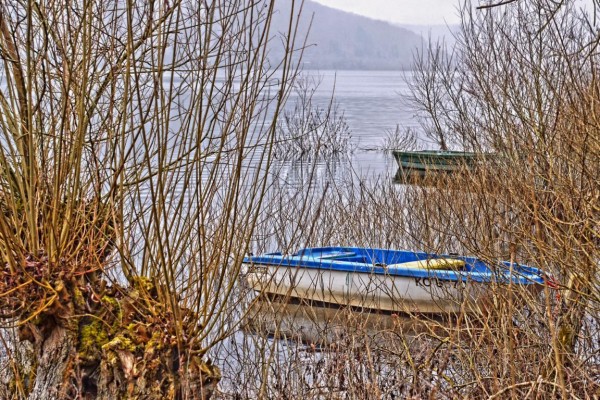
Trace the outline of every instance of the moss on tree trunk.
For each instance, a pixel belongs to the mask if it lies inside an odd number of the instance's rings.
[[[10,399],[179,399],[209,399],[220,377],[219,369],[201,357],[200,345],[192,340],[185,342],[178,338],[177,325],[172,313],[159,299],[157,289],[147,279],[137,278],[132,286],[125,288],[116,285],[110,286],[92,276],[85,276],[55,285],[57,296],[49,303],[43,303],[46,308],[28,321],[21,323],[10,347],[11,366],[2,373],[0,385],[0,397]],[[184,315],[189,310],[179,309]]]

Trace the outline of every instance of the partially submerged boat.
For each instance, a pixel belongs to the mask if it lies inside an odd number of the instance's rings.
[[[546,282],[546,276],[543,271],[529,266],[503,261],[492,264],[473,257],[442,255],[420,252],[352,247],[325,247],[321,248],[307,248],[290,255],[275,253],[246,257],[244,261],[247,281],[250,287],[259,293],[297,298],[333,304],[396,312],[417,313],[477,312],[491,297],[492,291],[508,287],[526,289],[527,293],[538,294]]]

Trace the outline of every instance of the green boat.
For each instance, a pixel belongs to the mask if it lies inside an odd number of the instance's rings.
[[[420,151],[400,151],[394,150],[392,152],[400,168],[404,172],[416,173],[435,172],[443,172],[447,173],[471,170],[476,166],[477,162],[483,158],[489,158],[492,154],[484,154],[471,152],[457,151],[428,150]]]

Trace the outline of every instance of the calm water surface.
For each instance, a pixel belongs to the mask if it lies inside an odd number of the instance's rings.
[[[320,83],[312,98],[313,105],[326,109],[333,96],[339,112],[343,113],[351,133],[351,145],[355,149],[348,163],[340,160],[325,160],[316,164],[317,181],[347,179],[349,172],[366,179],[391,179],[397,169],[396,161],[383,148],[386,135],[397,127],[418,129],[416,120],[404,101],[408,91],[404,71],[309,71],[307,76],[318,78]],[[323,308],[294,306],[275,312],[262,310],[261,323],[248,331],[239,331],[215,350],[213,356],[225,375],[220,385],[225,390],[235,392],[238,378],[243,382],[246,371],[244,363],[256,353],[256,360],[261,359],[264,348],[255,345],[260,342],[257,338],[272,333],[269,325],[262,325],[266,320],[281,329],[282,322],[288,331],[300,334],[301,339],[312,341],[329,328],[330,313],[337,315],[338,311]],[[309,160],[279,160],[274,167],[276,179],[291,187],[304,191],[313,171],[313,162]],[[285,341],[275,346],[269,339],[269,350],[276,353],[275,357],[283,364],[298,351],[302,352],[302,345],[292,344],[288,347]],[[292,94],[287,109],[293,109],[296,95]],[[385,316],[376,321],[383,324],[389,323]],[[326,332],[325,337],[335,335],[336,331]],[[252,333],[259,333],[256,339]]]
[[[408,73],[401,71],[306,71],[307,75],[320,79],[320,83],[313,97],[313,102],[318,106],[327,107],[333,95],[339,111],[343,113],[351,131],[352,137],[351,141],[356,149],[351,159],[352,167],[362,177],[389,173],[393,174],[397,168],[395,161],[382,148],[387,133],[392,132],[399,126],[404,129],[409,128],[418,130],[418,125],[413,113],[406,104],[405,98],[408,93],[408,88],[405,77]],[[294,103],[294,97],[291,97],[290,104]]]

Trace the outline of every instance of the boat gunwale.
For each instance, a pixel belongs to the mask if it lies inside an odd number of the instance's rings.
[[[462,260],[472,269],[458,270],[449,269],[437,270],[418,268],[402,268],[400,263],[385,265],[375,265],[363,262],[348,261],[322,258],[304,254],[312,252],[314,248],[301,249],[296,255],[268,254],[243,258],[243,263],[257,266],[295,268],[299,269],[303,268],[317,270],[346,272],[408,278],[432,278],[447,281],[470,281],[484,283],[512,284],[528,285],[545,283],[543,271],[531,266],[515,263],[511,266],[509,262],[500,261],[497,270],[490,268],[488,264],[477,258],[464,256],[441,255],[419,252],[400,250],[368,249],[374,251],[408,252],[415,255],[416,260],[447,258]],[[324,254],[328,249],[346,250],[366,250],[366,248],[351,248],[332,247],[328,248],[318,248]],[[486,270],[474,270],[479,262]]]
[[[433,157],[436,159],[445,159],[449,160],[464,159],[494,158],[498,156],[494,153],[474,152],[455,150],[427,150],[413,151],[391,150],[391,153],[396,157],[404,157],[408,158],[421,157]]]

